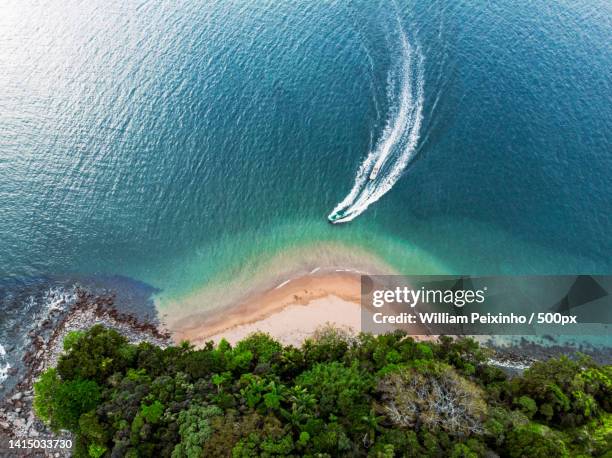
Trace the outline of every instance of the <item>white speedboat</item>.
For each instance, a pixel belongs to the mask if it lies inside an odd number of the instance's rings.
[[[374,165],[369,177],[370,180],[374,180],[377,176],[380,170],[382,164],[378,162]]]
[[[343,221],[346,216],[346,210],[341,210],[339,211],[329,215],[328,217],[328,221],[333,224],[335,224],[343,222],[345,221]]]

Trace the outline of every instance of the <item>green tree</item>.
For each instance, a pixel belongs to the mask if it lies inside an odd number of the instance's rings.
[[[520,406],[521,410],[527,417],[531,419],[535,415],[537,411],[537,405],[534,400],[527,396],[520,396],[516,402],[517,405]]]
[[[505,444],[507,452],[511,458],[521,458],[525,457],[536,458],[564,458],[570,456],[568,451],[561,437],[546,426],[533,423],[531,423],[511,431]]]
[[[96,407],[100,401],[101,389],[94,380],[70,380],[65,382],[60,380],[55,369],[50,369],[41,375],[39,381],[34,384],[35,394],[34,407],[38,416],[45,421],[55,430],[66,429],[79,432],[79,418]]]
[[[296,380],[296,384],[306,389],[318,399],[318,409],[321,416],[326,419],[331,415],[347,417],[347,421],[354,422],[369,414],[369,393],[373,386],[373,379],[369,374],[361,372],[356,365],[347,367],[337,361],[330,363],[318,363],[312,369],[301,374]]]
[[[192,405],[186,410],[179,412],[178,420],[180,439],[180,443],[176,445],[172,453],[172,458],[198,458],[202,457],[205,443],[211,437],[213,430],[210,424],[210,419],[223,414],[222,410],[215,406]]]
[[[612,407],[610,403],[612,398],[612,372],[609,366],[600,368],[588,358],[584,357],[578,360],[573,360],[565,356],[534,363],[522,376],[513,381],[513,387],[516,393],[528,396],[535,401],[538,407],[537,417],[546,421],[571,427],[584,424],[590,418],[597,416],[601,414],[600,403],[604,410]]]
[[[136,355],[136,348],[127,344],[127,339],[115,331],[107,329],[100,325],[96,325],[72,343],[68,353],[60,357],[57,367],[58,373],[63,380],[88,379],[103,384],[106,378],[116,372],[123,371],[129,367]]]
[[[85,333],[84,331],[76,330],[67,333],[63,341],[63,348],[65,352],[69,352],[72,348]]]
[[[89,456],[93,458],[99,458],[103,456],[106,453],[107,449],[106,447],[98,444],[91,444],[88,449]]]
[[[34,409],[37,415],[54,429],[68,429],[74,433],[74,456],[177,457],[332,457],[474,457],[493,452],[504,457],[607,456],[611,442],[612,366],[601,366],[587,358],[555,358],[535,364],[523,374],[509,379],[500,369],[488,364],[488,352],[471,339],[441,338],[437,341],[417,342],[400,331],[377,336],[366,334],[353,337],[328,327],[299,347],[285,347],[265,334],[255,334],[232,347],[226,340],[197,349],[187,342],[162,348],[146,343],[132,345],[115,332],[97,326],[85,332],[66,335],[65,354],[60,357],[58,367],[45,371],[35,385]]]

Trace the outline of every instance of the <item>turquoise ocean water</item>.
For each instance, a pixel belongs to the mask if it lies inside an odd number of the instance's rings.
[[[0,271],[4,300],[12,299],[11,320],[30,310],[15,304],[16,290],[51,279],[121,275],[155,288],[162,299],[182,296],[223,278],[252,273],[289,249],[316,254],[303,268],[333,263],[338,251],[325,246],[356,248],[404,273],[527,274],[612,273],[612,8],[607,0],[493,2],[372,0],[326,2],[247,0],[176,1],[4,1],[0,4]],[[338,213],[350,223],[329,225],[327,217]],[[374,166],[380,170],[374,180],[368,179]]]

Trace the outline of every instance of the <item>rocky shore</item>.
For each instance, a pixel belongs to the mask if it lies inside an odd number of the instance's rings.
[[[64,338],[70,331],[87,329],[96,324],[100,324],[116,330],[127,337],[130,342],[135,343],[146,341],[163,347],[172,343],[170,335],[160,330],[155,323],[142,321],[133,315],[119,312],[114,306],[114,298],[112,294],[102,296],[94,295],[83,289],[76,287],[74,300],[49,310],[48,316],[36,323],[28,333],[29,343],[22,359],[23,367],[19,382],[0,402],[0,456],[5,457],[49,457],[70,456],[70,451],[66,449],[37,449],[9,448],[9,441],[20,439],[71,439],[68,433],[58,434],[51,432],[41,421],[36,418],[32,407],[33,397],[33,384],[42,372],[48,368],[55,366],[62,351]],[[17,369],[11,368],[14,376]]]
[[[162,330],[157,322],[146,321],[133,314],[118,311],[115,295],[110,293],[94,293],[76,286],[71,294],[59,293],[48,302],[52,305],[42,315],[37,316],[27,334],[27,342],[20,366],[10,368],[11,374],[18,382],[8,391],[0,402],[0,457],[57,457],[70,455],[70,449],[39,449],[9,448],[9,441],[33,439],[72,439],[69,433],[52,433],[35,415],[33,409],[33,384],[44,370],[55,366],[63,350],[63,341],[67,333],[76,330],[85,330],[98,323],[118,331],[134,344],[144,341],[163,347],[175,343],[176,337]],[[546,345],[537,344],[526,339],[508,345],[501,345],[491,340],[484,344],[493,350],[489,363],[499,367],[511,376],[519,374],[536,361],[561,354],[570,354],[581,351],[592,356],[597,360],[606,362],[612,359],[609,349],[583,348],[573,348],[551,341]],[[275,315],[278,326],[265,327],[265,321],[255,321],[244,333],[235,336],[236,340],[255,330],[262,330],[283,341],[281,330],[295,334],[294,330],[283,316],[283,309]],[[319,314],[327,319],[331,316],[328,306]],[[226,328],[222,334],[226,336],[229,332]],[[301,317],[300,322],[311,321]],[[281,291],[275,289],[275,294],[280,295]],[[301,309],[308,309],[304,304]],[[308,330],[310,336],[314,331]],[[208,339],[211,335],[203,335]],[[354,307],[359,307],[351,302]]]

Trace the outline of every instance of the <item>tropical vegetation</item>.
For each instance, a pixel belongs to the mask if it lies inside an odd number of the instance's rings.
[[[64,341],[64,352],[55,368],[46,370],[35,385],[35,413],[53,429],[73,432],[75,457],[165,457],[178,458],[229,457],[479,457],[484,456],[529,457],[612,456],[612,366],[600,366],[585,356],[560,357],[536,363],[514,378],[489,363],[489,350],[470,339],[441,338],[436,341],[418,342],[400,332],[377,336],[362,334],[354,338],[331,328],[322,330],[298,348],[281,344],[265,334],[254,334],[233,346],[226,341],[196,349],[188,343],[162,348],[148,343],[132,344],[115,331],[98,325],[85,332],[72,332]]]

